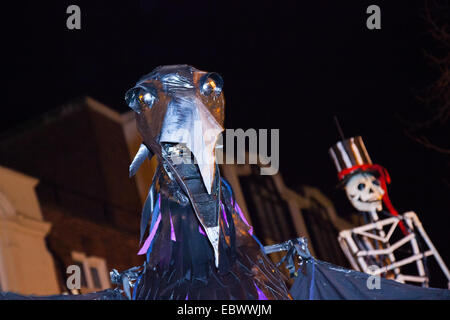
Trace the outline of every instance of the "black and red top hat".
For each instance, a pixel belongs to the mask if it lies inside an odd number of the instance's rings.
[[[362,171],[377,171],[372,168],[373,164],[361,137],[357,136],[337,142],[336,144],[329,149],[330,156],[333,160],[338,172],[338,177],[340,181],[345,181],[354,173]]]
[[[373,164],[365,146],[361,136],[355,136],[338,142],[333,146],[329,150],[330,155],[333,160],[338,172],[338,178],[342,186],[352,175],[361,172],[369,172],[377,174],[380,181],[380,185],[385,192],[382,199],[386,207],[392,215],[399,216],[398,212],[394,208],[389,198],[387,190],[387,184],[390,184],[391,179],[386,169],[380,165],[376,164]],[[402,222],[400,222],[400,227],[404,234],[408,234],[407,230]]]

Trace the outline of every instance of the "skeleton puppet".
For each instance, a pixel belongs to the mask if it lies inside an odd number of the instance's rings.
[[[134,174],[145,158],[157,157],[159,163],[142,213],[141,228],[141,241],[149,223],[149,234],[139,253],[147,255],[147,260],[134,288],[133,298],[139,299],[291,299],[280,273],[263,252],[251,234],[251,230],[234,199],[231,188],[225,180],[221,178],[214,154],[217,139],[223,128],[224,113],[223,80],[218,74],[204,72],[187,65],[161,66],[139,80],[126,94],[126,102],[136,113],[137,127],[144,141],[130,167],[130,175]]]
[[[390,178],[386,170],[379,165],[373,164],[365,147],[362,138],[358,136],[340,141],[328,150],[338,171],[338,177],[344,187],[347,196],[353,206],[365,217],[367,224],[350,230],[340,231],[339,241],[342,248],[354,269],[375,274],[382,274],[402,282],[406,281],[420,284],[424,286],[428,285],[428,276],[425,258],[433,255],[450,282],[450,274],[445,264],[423,228],[416,214],[411,211],[400,216],[392,205],[387,193],[387,186],[390,182]],[[416,269],[411,273],[411,267],[408,275],[400,268],[409,264],[416,264]],[[383,211],[384,204],[388,211]],[[380,221],[379,214],[384,215]],[[399,226],[400,232],[396,231]]]

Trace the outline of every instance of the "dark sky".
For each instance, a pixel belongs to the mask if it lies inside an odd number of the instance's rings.
[[[317,186],[335,201],[339,211],[349,210],[344,193],[333,188],[337,181],[335,169],[328,155],[328,148],[339,139],[333,123],[333,116],[337,115],[347,136],[362,135],[373,161],[387,167],[393,181],[390,190],[391,200],[400,212],[415,209],[446,260],[450,258],[450,245],[447,228],[450,224],[449,186],[443,180],[444,170],[448,169],[448,159],[413,142],[405,134],[400,118],[423,108],[416,98],[436,76],[425,60],[423,50],[433,48],[421,16],[424,5],[423,1],[300,1],[130,1],[118,3],[107,1],[24,1],[3,10],[6,15],[6,71],[8,83],[0,124],[4,130],[56,107],[79,95],[88,94],[118,111],[126,111],[123,94],[141,76],[161,64],[191,64],[200,69],[219,72],[225,80],[224,90],[227,102],[226,123],[227,128],[279,128],[281,143],[281,172],[288,185],[293,188],[305,184]],[[67,30],[66,25],[66,7],[71,4],[79,4],[82,15],[82,30]],[[371,4],[380,5],[382,15],[382,30],[366,29],[366,7]]]

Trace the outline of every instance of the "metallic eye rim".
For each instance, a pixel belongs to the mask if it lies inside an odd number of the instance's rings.
[[[200,79],[199,85],[200,83],[199,89],[202,95],[206,96],[215,95],[213,96],[218,96],[221,94],[223,86],[223,80],[221,76],[217,73],[213,72],[203,75]]]
[[[157,99],[157,92],[153,88],[149,88],[140,86],[135,86],[137,87],[132,88],[126,92],[125,96],[125,100],[128,106],[136,112],[139,113],[145,109],[152,108],[154,104]]]

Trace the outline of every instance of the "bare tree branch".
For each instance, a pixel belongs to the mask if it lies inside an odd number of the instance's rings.
[[[436,44],[435,48],[424,51],[424,55],[429,62],[431,67],[437,71],[437,78],[424,90],[424,94],[415,98],[421,102],[425,108],[423,111],[427,115],[423,117],[421,121],[415,120],[409,120],[402,118],[401,121],[406,125],[405,134],[414,141],[430,149],[443,154],[450,154],[450,148],[441,146],[431,142],[429,135],[429,130],[443,127],[445,131],[448,127],[450,116],[450,33],[448,24],[450,8],[449,1],[431,1],[425,1],[424,13],[422,17],[429,27],[427,31]]]

